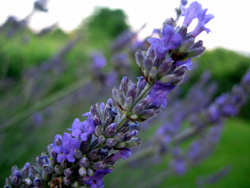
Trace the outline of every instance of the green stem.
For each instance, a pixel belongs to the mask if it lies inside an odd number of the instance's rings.
[[[0,133],[12,127],[18,123],[24,120],[36,112],[55,102],[61,98],[62,98],[77,90],[84,86],[90,82],[90,79],[88,78],[84,78],[74,83],[58,92],[52,95],[37,103],[31,107],[13,116],[14,117],[10,119],[3,123],[1,127],[0,128]]]

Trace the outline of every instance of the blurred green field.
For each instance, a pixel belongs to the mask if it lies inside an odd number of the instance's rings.
[[[74,102],[74,97],[75,91],[73,91],[50,104],[46,107],[54,109],[52,115],[48,116],[44,115],[44,120],[42,126],[36,126],[32,123],[30,115],[16,123],[10,128],[0,133],[0,185],[3,185],[6,177],[10,174],[11,166],[15,165],[22,166],[29,160],[34,165],[36,156],[46,149],[46,145],[50,144],[56,134],[63,134],[71,125],[74,119],[78,117],[82,120],[81,115],[87,111],[92,103],[99,102],[106,100],[111,97],[111,89],[105,92],[98,86],[88,89],[87,84],[83,84],[77,90],[83,89],[80,93],[82,100]],[[214,154],[199,165],[191,168],[184,176],[169,176],[161,183],[156,187],[165,188],[186,188],[197,187],[196,182],[197,177],[205,178],[221,169],[225,166],[229,165],[231,169],[229,173],[215,184],[207,184],[202,187],[235,188],[246,188],[250,187],[250,151],[249,147],[250,143],[250,101],[246,106],[242,108],[238,117],[227,120],[225,126],[221,139]],[[47,61],[66,44],[68,40],[74,37],[77,33],[66,34],[59,30],[57,30],[43,37],[37,37],[32,31],[27,30],[19,34],[16,38],[9,40],[5,45],[0,48],[0,75],[1,81],[7,78],[11,79],[14,83],[8,90],[0,90],[0,105],[8,103],[11,99],[22,95],[23,89],[26,85],[26,81],[21,79],[23,71],[27,70],[33,67],[38,67],[43,61]],[[1,123],[12,118],[28,109],[32,109],[37,103],[46,101],[46,99],[52,96],[57,96],[62,91],[66,91],[79,80],[89,79],[88,70],[90,63],[89,52],[95,49],[102,51],[108,59],[108,69],[112,69],[110,61],[111,54],[108,47],[110,41],[118,32],[111,30],[106,34],[99,31],[102,26],[93,24],[89,30],[84,30],[83,35],[76,45],[64,58],[64,65],[68,66],[63,74],[54,76],[56,78],[51,81],[51,87],[37,100],[29,101],[29,97],[24,105],[17,106],[15,101],[9,104],[8,108],[1,107],[0,117]],[[200,57],[196,59],[199,65],[197,70],[190,79],[190,82],[183,86],[183,94],[196,82],[203,71],[209,69],[212,75],[212,80],[217,82],[219,90],[216,95],[230,90],[233,85],[239,82],[242,76],[248,68],[250,64],[250,58],[239,54],[229,50],[219,48],[212,51],[207,51]],[[138,187],[157,178],[166,167],[169,160],[167,156],[160,164],[154,164],[150,159],[145,166],[139,165],[134,167],[118,168],[111,174],[104,178],[105,183],[108,188]],[[23,43],[21,41],[24,34],[29,36],[29,43]],[[149,128],[143,142],[150,136],[154,128]],[[94,95],[89,99],[88,90],[94,91]],[[132,60],[132,67],[136,67],[134,58]],[[138,74],[138,69],[133,69],[133,74]],[[124,24],[120,29],[121,31],[127,28]],[[118,11],[117,14],[123,17]],[[111,19],[108,14],[107,19]],[[109,27],[113,27],[112,23]]]
[[[209,176],[216,175],[217,172],[227,166],[231,167],[227,174],[218,179],[216,183],[205,183],[202,187],[211,188],[209,187],[222,188],[236,188],[234,187],[246,188],[250,187],[250,162],[249,158],[250,154],[249,146],[250,140],[249,134],[250,130],[249,124],[249,120],[244,120],[236,118],[233,118],[226,121],[221,139],[214,153],[208,158],[200,164],[196,166],[192,166],[187,173],[181,176],[177,175],[171,175],[164,177],[164,176],[159,179],[164,180],[156,186],[152,186],[151,182],[156,180],[159,178],[159,174],[163,173],[167,166],[168,156],[166,156],[161,164],[153,164],[150,158],[146,159],[148,166],[146,167],[141,166],[137,167],[136,166],[124,167],[122,169],[118,168],[111,174],[104,178],[107,187],[131,187],[131,188],[144,186],[147,187],[172,188],[190,188],[197,187],[197,178],[208,179]]]

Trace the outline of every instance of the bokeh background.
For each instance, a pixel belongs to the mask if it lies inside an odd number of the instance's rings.
[[[86,112],[92,103],[104,101],[111,97],[111,89],[118,84],[122,76],[126,75],[135,80],[139,72],[134,57],[132,49],[127,47],[124,51],[129,55],[123,68],[117,67],[113,58],[112,42],[125,31],[135,33],[131,39],[130,43],[135,45],[135,40],[141,41],[152,34],[153,30],[160,28],[163,21],[169,17],[175,17],[175,8],[179,7],[180,2],[175,0],[136,1],[132,2],[110,0],[89,2],[77,0],[49,0],[44,10],[34,9],[34,1],[0,0],[0,160],[0,185],[4,184],[5,179],[10,173],[11,167],[15,165],[22,166],[28,161],[35,164],[35,157],[40,154],[53,139],[56,134],[63,134],[71,125],[74,119]],[[212,155],[201,163],[192,167],[183,175],[170,174],[165,177],[160,175],[167,169],[170,156],[166,155],[160,161],[151,156],[143,160],[127,164],[121,163],[113,173],[104,178],[106,187],[143,187],[151,181],[159,181],[158,186],[164,188],[210,187],[245,188],[250,187],[250,135],[250,102],[248,101],[237,117],[233,117],[226,120],[221,138]],[[181,85],[178,97],[183,98],[189,90],[200,78],[204,71],[210,71],[212,81],[217,83],[218,88],[213,98],[231,89],[234,84],[238,83],[250,65],[250,51],[248,47],[250,43],[248,21],[248,4],[247,0],[230,1],[200,0],[204,7],[208,7],[208,12],[214,14],[215,18],[207,25],[211,30],[210,34],[203,33],[200,37],[207,48],[206,52],[196,60],[193,71],[185,84]],[[141,134],[144,143],[151,139],[160,123],[156,121],[143,130]],[[94,60],[92,55],[98,52],[103,53],[98,57],[104,59],[99,72],[93,71]],[[204,180],[205,184],[200,185],[198,180]]]

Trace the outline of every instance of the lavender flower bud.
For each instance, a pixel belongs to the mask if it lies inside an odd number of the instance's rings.
[[[167,19],[166,19],[162,25],[161,32],[162,34],[162,31],[167,25],[173,27],[175,26],[175,22],[173,18],[169,18]]]
[[[142,120],[146,120],[152,117],[156,114],[155,111],[156,113],[155,109],[148,109],[150,110],[145,110],[140,116],[140,117]]]
[[[131,97],[133,102],[136,96],[136,86],[133,82],[129,87],[128,94],[127,92],[127,97],[131,98],[129,97]]]
[[[13,185],[16,187],[20,187],[21,185],[21,178],[16,176],[13,178]]]
[[[96,147],[99,143],[98,138],[95,139],[91,141],[89,149],[91,150],[92,149]]]
[[[122,142],[118,143],[115,147],[115,148],[120,149],[125,147],[126,145],[126,143],[125,142]]]
[[[141,77],[136,78],[138,79],[137,86],[137,94],[138,96],[145,87],[147,83],[146,83],[145,79],[141,76]]]
[[[123,133],[124,133],[128,132],[129,128],[129,124],[124,124],[118,131],[118,132]]]
[[[188,69],[184,66],[185,67],[181,67],[177,70],[173,72],[177,77],[182,77],[185,73],[187,70]]]
[[[99,139],[99,143],[104,143],[106,140],[105,136],[101,135],[100,137],[99,135],[98,141]]]
[[[163,83],[174,83],[174,81],[175,81],[177,76],[174,74],[171,74],[167,75],[161,78],[160,81]]]
[[[101,136],[103,132],[102,130],[102,126],[98,126],[95,128],[95,132],[96,136]]]
[[[140,122],[134,122],[136,123],[132,123],[129,125],[129,129],[132,130],[138,130],[139,131],[140,130],[139,123]]]
[[[19,172],[18,168],[15,164],[15,166],[13,166],[11,170],[11,174],[12,176],[16,176]]]
[[[26,163],[21,171],[21,175],[22,179],[24,179],[28,177],[29,173],[30,164],[28,163]]]
[[[82,153],[86,153],[88,149],[88,142],[82,141],[80,144],[80,148],[79,149]]]
[[[193,57],[191,58],[196,57],[200,55],[205,51],[205,47],[200,47],[198,48],[194,48],[196,49],[189,50],[188,56],[186,57]]]
[[[90,108],[90,112],[92,117],[96,116],[94,115],[99,116],[99,114],[96,106],[94,105],[93,104]]]
[[[158,71],[157,74],[159,74],[160,78],[161,77],[167,74],[170,70],[172,66],[172,59],[170,58],[166,59],[160,64],[160,65],[157,71]]]
[[[193,44],[190,48],[190,49],[194,49],[203,47],[203,41],[200,40],[195,43],[193,43]]]
[[[27,187],[32,185],[32,182],[30,178],[26,178],[22,180],[25,184]]]
[[[87,173],[89,176],[93,176],[94,175],[94,171],[90,168],[87,169]]]
[[[64,177],[63,179],[63,183],[68,186],[71,184],[71,180],[70,177]]]
[[[143,73],[146,75],[148,75],[151,70],[153,65],[153,61],[151,59],[147,58],[145,59],[144,60],[144,67],[143,65],[144,69],[145,72]]]
[[[110,137],[112,137],[115,133],[117,125],[116,123],[114,123],[110,124],[106,129],[105,132],[105,136]]]
[[[150,81],[155,81],[157,77],[157,67],[152,67],[152,68],[149,73],[149,81],[152,82]]]
[[[108,138],[106,142],[106,145],[111,148],[115,146],[117,142],[116,143],[115,139],[112,138]]]
[[[100,149],[99,151],[99,155],[101,158],[102,159],[106,157],[109,153],[109,150],[107,149]]]
[[[50,178],[50,174],[49,174],[44,171],[42,173],[42,180],[44,181],[48,181]]]
[[[84,167],[88,167],[89,165],[89,160],[85,157],[83,157],[80,161],[80,166]]]
[[[80,182],[76,181],[70,185],[74,188],[81,188],[83,187],[79,187],[79,183]]]
[[[43,172],[44,171],[48,174],[52,174],[54,172],[54,168],[51,166],[47,164],[44,164],[42,168],[43,168]]]
[[[62,145],[62,142],[60,138],[57,138],[55,141],[55,146],[59,147],[60,146]]]
[[[117,108],[113,108],[112,110],[112,108],[108,108],[108,115],[113,118],[116,118],[114,117],[118,115]]]
[[[106,166],[106,165],[102,160],[101,162],[97,162],[92,165],[92,168],[97,171],[100,170],[104,170]]]
[[[120,142],[124,139],[124,135],[121,131],[121,133],[117,133],[113,138],[118,142]]]
[[[187,51],[193,44],[195,40],[195,37],[192,37],[192,36],[184,40],[182,44],[179,49],[180,52],[185,52],[183,53],[187,52]]]
[[[44,164],[40,156],[37,156],[36,158],[36,162],[39,167],[42,168],[43,164]]]
[[[125,134],[124,135],[124,140],[122,141],[126,141],[130,140],[130,139],[138,134],[138,131],[137,130],[133,130]]]
[[[39,171],[36,167],[32,166],[31,165],[30,170],[30,171],[33,176],[37,176],[35,175],[39,174]]]
[[[74,155],[76,159],[80,159],[82,157],[82,153],[79,149],[75,149],[74,154]]]
[[[124,104],[125,100],[125,96],[122,90],[118,90],[117,95],[117,102],[122,105]]]
[[[127,95],[128,87],[129,80],[128,79],[125,75],[122,79],[120,86],[120,89],[125,93],[123,94]]]
[[[135,54],[136,60],[137,63],[139,67],[144,67],[144,62],[143,64],[144,60],[145,52],[140,50],[137,50]]]
[[[69,168],[65,168],[67,169],[64,169],[64,175],[68,177],[70,177],[73,173],[74,172],[73,169]]]
[[[100,158],[99,151],[99,149],[94,149],[96,150],[93,150],[88,153],[87,152],[87,157],[91,160],[89,161],[94,161]]]
[[[54,171],[57,172],[55,173],[59,175],[63,174],[63,169],[58,163],[56,166],[55,164]]]
[[[185,39],[185,37],[187,33],[187,27],[186,26],[182,26],[178,28],[177,33],[181,35],[183,39],[184,37]],[[183,43],[185,42],[184,40]]]
[[[124,110],[125,108],[128,112],[129,111],[131,106],[132,106],[133,102],[133,98],[131,97],[127,97],[129,98],[126,98],[124,105]]]
[[[100,116],[95,115],[94,117],[94,121],[96,126],[101,126],[102,124],[102,122]]]
[[[141,143],[141,139],[139,138],[132,138],[132,139],[126,142],[125,145],[126,148],[129,148],[140,145]]]
[[[38,188],[43,188],[43,183],[41,179],[37,178],[36,177],[33,181],[34,186]]]
[[[63,169],[67,168],[69,165],[68,161],[67,160],[63,160],[60,164]]]
[[[105,120],[104,127],[105,129],[106,127],[114,122],[114,118],[109,116],[109,118],[108,116]]]
[[[118,93],[117,89],[113,88],[112,91],[113,99],[114,97],[115,101],[117,101],[118,103],[122,103],[119,101],[118,100]]]
[[[108,99],[107,103],[106,104],[107,109],[108,108],[112,108],[113,104],[113,103],[112,99]]]
[[[80,176],[86,177],[85,176],[87,175],[87,171],[86,168],[82,167],[80,167],[78,171]]]

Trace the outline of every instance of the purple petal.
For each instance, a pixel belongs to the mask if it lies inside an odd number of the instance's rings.
[[[59,155],[58,153],[57,160],[59,163],[63,161],[66,157],[67,156],[63,153],[60,153]]]
[[[74,162],[75,160],[73,153],[68,153],[70,154],[66,155],[66,159],[70,162]]]

